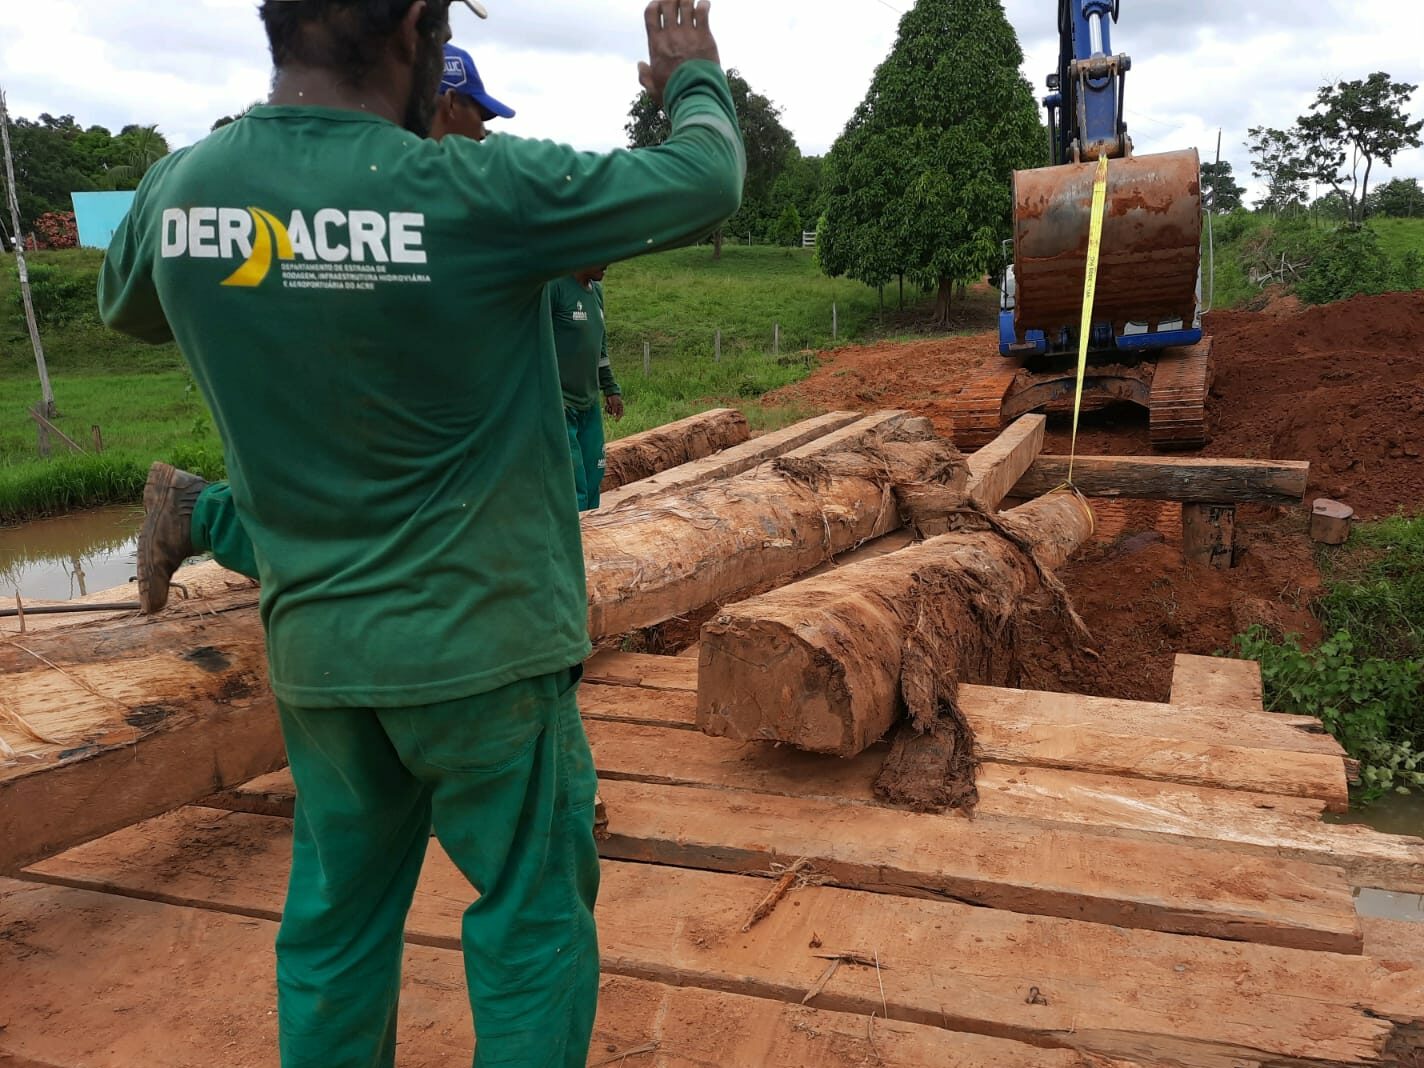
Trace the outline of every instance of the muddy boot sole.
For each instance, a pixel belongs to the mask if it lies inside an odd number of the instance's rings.
[[[171,578],[186,557],[174,560],[171,552],[163,551],[162,525],[175,521],[169,511],[176,508],[175,487],[179,471],[168,463],[156,462],[151,467],[143,491],[144,519],[138,540],[137,565],[140,610],[145,614],[155,614],[165,607],[169,597]]]

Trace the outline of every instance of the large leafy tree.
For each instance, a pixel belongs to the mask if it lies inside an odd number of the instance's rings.
[[[1420,147],[1424,120],[1410,121],[1408,108],[1417,85],[1393,81],[1387,73],[1377,72],[1364,79],[1346,80],[1321,87],[1309,111],[1288,131],[1253,127],[1250,146],[1258,168],[1254,172],[1268,182],[1266,206],[1279,207],[1285,194],[1301,200],[1306,182],[1326,185],[1345,205],[1347,221],[1358,226],[1365,217],[1373,168],[1377,165],[1391,165],[1400,151]]]
[[[901,274],[918,286],[937,288],[936,322],[947,326],[955,284],[976,279],[990,269],[1012,225],[1011,172],[1047,163],[1047,146],[1032,89],[1019,72],[1024,56],[999,0],[919,0],[901,19],[896,43],[874,76],[868,92],[827,157],[824,168],[825,224],[817,242],[823,270],[878,286]]]
[[[782,205],[773,208],[771,194],[777,180],[788,165],[800,158],[793,136],[781,121],[781,109],[765,96],[754,91],[736,69],[728,69],[727,77],[746,148],[747,170],[742,207],[726,226],[733,234],[749,232],[766,236],[776,227]],[[665,113],[643,92],[631,104],[625,130],[630,148],[650,147],[662,143],[670,132],[670,123]],[[721,229],[714,235],[715,255],[720,255],[722,233]]]
[[[1251,156],[1253,176],[1265,183],[1266,191],[1256,204],[1259,209],[1277,214],[1301,207],[1305,202],[1308,191],[1308,183],[1300,156],[1298,142],[1291,132],[1267,127],[1253,127],[1248,132],[1248,150]]]
[[[1235,181],[1230,161],[1223,160],[1219,162],[1202,163],[1201,168],[1201,181],[1205,201],[1218,213],[1227,213],[1240,209],[1245,189]]]

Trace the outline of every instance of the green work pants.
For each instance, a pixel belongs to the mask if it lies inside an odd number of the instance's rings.
[[[255,580],[259,578],[253,547],[238,517],[228,482],[215,482],[205,487],[195,503],[190,526],[193,545],[198,552],[210,551],[221,566]]]
[[[278,1016],[282,1068],[389,1068],[394,1064],[404,925],[432,828],[443,848],[480,895],[463,914],[462,941],[476,1036],[475,1068],[583,1068],[596,1012],[599,960],[593,910],[600,875],[594,837],[595,771],[576,703],[578,667],[458,701],[422,707],[360,710],[278,707],[297,794],[291,879],[277,942]]]
[[[604,431],[601,408],[596,404],[587,410],[582,411],[566,406],[565,413],[574,469],[579,511],[595,510],[599,505],[601,485],[605,474]]]

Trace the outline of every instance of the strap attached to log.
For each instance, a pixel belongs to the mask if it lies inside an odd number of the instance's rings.
[[[1083,392],[1085,383],[1088,349],[1092,323],[1092,316],[1099,265],[1108,173],[1108,159],[1104,154],[1099,159],[1093,187],[1089,239],[1085,269],[1084,294],[1080,330],[1079,349],[1073,413],[1072,436],[1067,482],[1071,488]]]

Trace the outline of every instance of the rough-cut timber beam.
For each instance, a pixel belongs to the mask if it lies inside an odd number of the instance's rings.
[[[987,512],[996,512],[1008,493],[1030,468],[1042,450],[1046,426],[1046,417],[1042,415],[1027,415],[1016,421],[994,440],[968,457],[969,475],[969,492],[971,503]]]
[[[1040,575],[1025,553],[995,531],[945,534],[901,551],[782,588],[729,607],[703,627],[700,657],[698,725],[709,734],[747,740],[777,740],[811,751],[852,756],[882,738],[898,720],[906,703],[917,720],[951,695],[962,656],[986,651],[997,636],[984,631],[1006,625],[1022,600],[1040,590]],[[1092,511],[1075,495],[1057,492],[1014,510],[1003,517],[1046,567],[1057,567],[1092,534]]]
[[[664,494],[610,511],[586,514],[583,525],[591,637],[595,639],[661,623],[742,591],[798,576],[829,557],[901,526],[895,487],[926,482],[962,492],[966,473],[961,456],[945,441],[891,442],[812,457],[785,457],[762,469],[684,492]]]
[[[724,408],[711,410],[611,442],[605,452],[606,465],[603,488],[610,490],[745,442],[750,436],[749,424],[740,411]]]
[[[808,444],[861,419],[861,414],[852,412],[832,412],[746,441],[710,455],[603,492],[600,508],[607,510],[616,507],[631,499],[662,491],[682,489],[742,473],[792,450]]]
[[[1309,470],[1308,462],[1194,458],[1078,456],[1073,465],[1073,485],[1088,497],[1117,497],[1213,504],[1252,502],[1286,504],[1302,502],[1307,486]],[[1018,499],[1031,499],[1066,483],[1069,459],[1065,456],[1046,455],[1040,456],[1009,494]]]
[[[278,768],[286,761],[281,736],[266,682],[262,637],[251,592],[215,602],[212,614],[171,616],[145,625],[129,620],[39,634],[0,645],[0,814],[0,872],[7,871]]]

